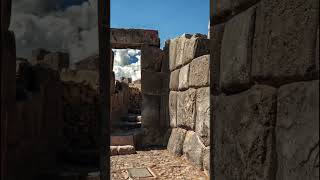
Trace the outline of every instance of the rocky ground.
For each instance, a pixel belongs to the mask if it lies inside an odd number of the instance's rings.
[[[198,168],[194,166],[182,157],[176,157],[171,154],[166,150],[148,150],[144,151],[137,151],[137,154],[114,156],[111,157],[111,176],[112,180],[124,180],[129,179],[127,169],[132,168],[139,168],[148,167],[154,172],[158,179],[169,180],[205,180],[209,179],[205,174],[205,173]]]

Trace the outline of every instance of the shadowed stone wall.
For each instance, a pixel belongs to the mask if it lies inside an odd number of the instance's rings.
[[[212,1],[210,34],[211,42],[211,102],[213,123],[212,127],[214,142],[213,153],[213,173],[216,179],[264,179],[268,180],[305,179],[319,179],[319,59],[318,55],[319,49],[319,1],[313,0],[285,0],[281,1],[271,0],[246,0],[240,1],[222,0],[220,1]]]

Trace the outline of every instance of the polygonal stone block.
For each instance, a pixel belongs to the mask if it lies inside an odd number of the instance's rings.
[[[170,126],[173,128],[177,126],[177,96],[178,92],[172,91],[170,91],[169,98],[169,106],[170,122]]]
[[[173,154],[179,156],[181,156],[183,152],[183,144],[185,139],[186,133],[187,131],[183,129],[179,128],[173,128],[168,142],[167,149],[168,151]]]
[[[194,89],[188,89],[188,90],[183,92],[179,92],[177,96],[177,126],[180,127],[187,129],[193,130],[195,125],[196,109],[196,90]]]
[[[168,44],[169,48],[168,47],[169,51],[169,67],[170,71],[173,71],[176,67],[176,62],[177,50],[177,46],[179,38],[174,38],[176,39],[171,39]]]
[[[196,58],[210,53],[209,49],[210,47],[210,41],[207,37],[206,35],[198,34],[194,34],[191,38],[187,39],[185,43],[183,60],[183,64],[187,64],[188,63],[192,60]]]
[[[277,156],[278,160],[277,179],[289,179],[294,180],[305,179],[316,180],[319,176],[319,166],[315,165],[319,163],[319,80],[313,81],[301,82],[284,85],[280,87],[278,91],[278,99],[276,133]]]
[[[221,48],[221,53],[220,76],[220,85],[223,90],[228,92],[239,91],[249,87],[250,83],[251,53],[251,47],[253,35],[253,30],[255,10],[254,8],[250,8],[234,17],[225,24],[225,28]],[[233,30],[237,28],[237,31]]]
[[[178,89],[180,90],[184,90],[188,88],[189,86],[189,64],[184,66],[180,69],[179,76],[179,85]]]
[[[196,120],[195,131],[199,137],[202,141],[205,146],[211,145],[210,144],[210,88],[208,87],[204,87],[206,88],[201,88],[197,89],[196,99]]]
[[[189,82],[189,87],[198,87],[209,86],[209,67],[210,55],[203,55],[205,56],[201,56],[191,61],[193,62],[190,63]]]
[[[276,85],[279,85],[300,80],[305,80],[317,78],[315,56],[315,41],[317,37],[317,33],[319,20],[319,1],[315,0],[311,0],[307,1],[303,0],[294,0],[296,1],[286,0],[281,1],[275,0],[262,0],[259,4],[257,10],[255,32],[253,45],[252,74],[255,81],[265,82]]]
[[[170,82],[169,87],[170,85],[170,90],[178,90],[179,84],[179,77],[180,69],[178,69],[173,71],[172,71],[170,75]]]
[[[276,89],[270,86],[256,85],[246,91],[230,96],[221,95],[213,99],[213,115],[214,121],[213,128],[214,126],[213,133],[215,141],[214,148],[214,167],[213,171],[217,179],[276,179],[269,174],[275,174],[275,169],[274,168],[276,162],[275,155],[274,129],[276,117]]]
[[[201,141],[198,137],[196,133],[192,131],[188,131],[186,134],[185,140],[183,146],[183,153],[187,158],[188,160],[194,164],[202,169],[204,168],[202,166],[203,162],[203,152],[205,147],[202,143]]]
[[[177,46],[176,51],[175,68],[178,68],[182,66],[185,56],[186,51],[185,46],[187,42],[191,37],[191,35],[189,34],[184,34],[178,38]]]

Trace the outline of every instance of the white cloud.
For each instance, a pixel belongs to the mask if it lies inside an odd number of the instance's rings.
[[[113,71],[114,69],[116,79],[120,80],[122,76],[123,77],[131,77],[133,81],[140,79],[141,79],[141,68],[140,64],[141,60],[141,52],[140,50],[128,49],[117,49],[112,51],[114,51],[114,66]],[[137,61],[133,63],[132,63],[131,59],[136,59]]]
[[[32,49],[43,48],[53,51],[60,51],[69,52],[71,61],[74,62],[78,61],[95,53],[98,51],[98,40],[97,17],[97,10],[96,6],[97,0],[89,0],[89,2],[85,2],[80,5],[69,7],[63,11],[60,10],[62,5],[62,0],[17,0],[13,2],[13,10],[10,28],[15,32],[16,38],[17,56],[22,57],[30,58]]]

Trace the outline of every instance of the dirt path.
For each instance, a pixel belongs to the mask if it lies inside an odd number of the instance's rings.
[[[166,150],[151,150],[147,151],[138,151],[137,154],[117,156],[111,156],[111,174],[112,180],[122,180],[129,179],[127,171],[128,168],[138,168],[149,167],[156,174],[157,178],[163,180],[207,180],[208,178],[203,171],[194,166],[187,162],[184,158],[180,157],[176,157],[172,155]]]

